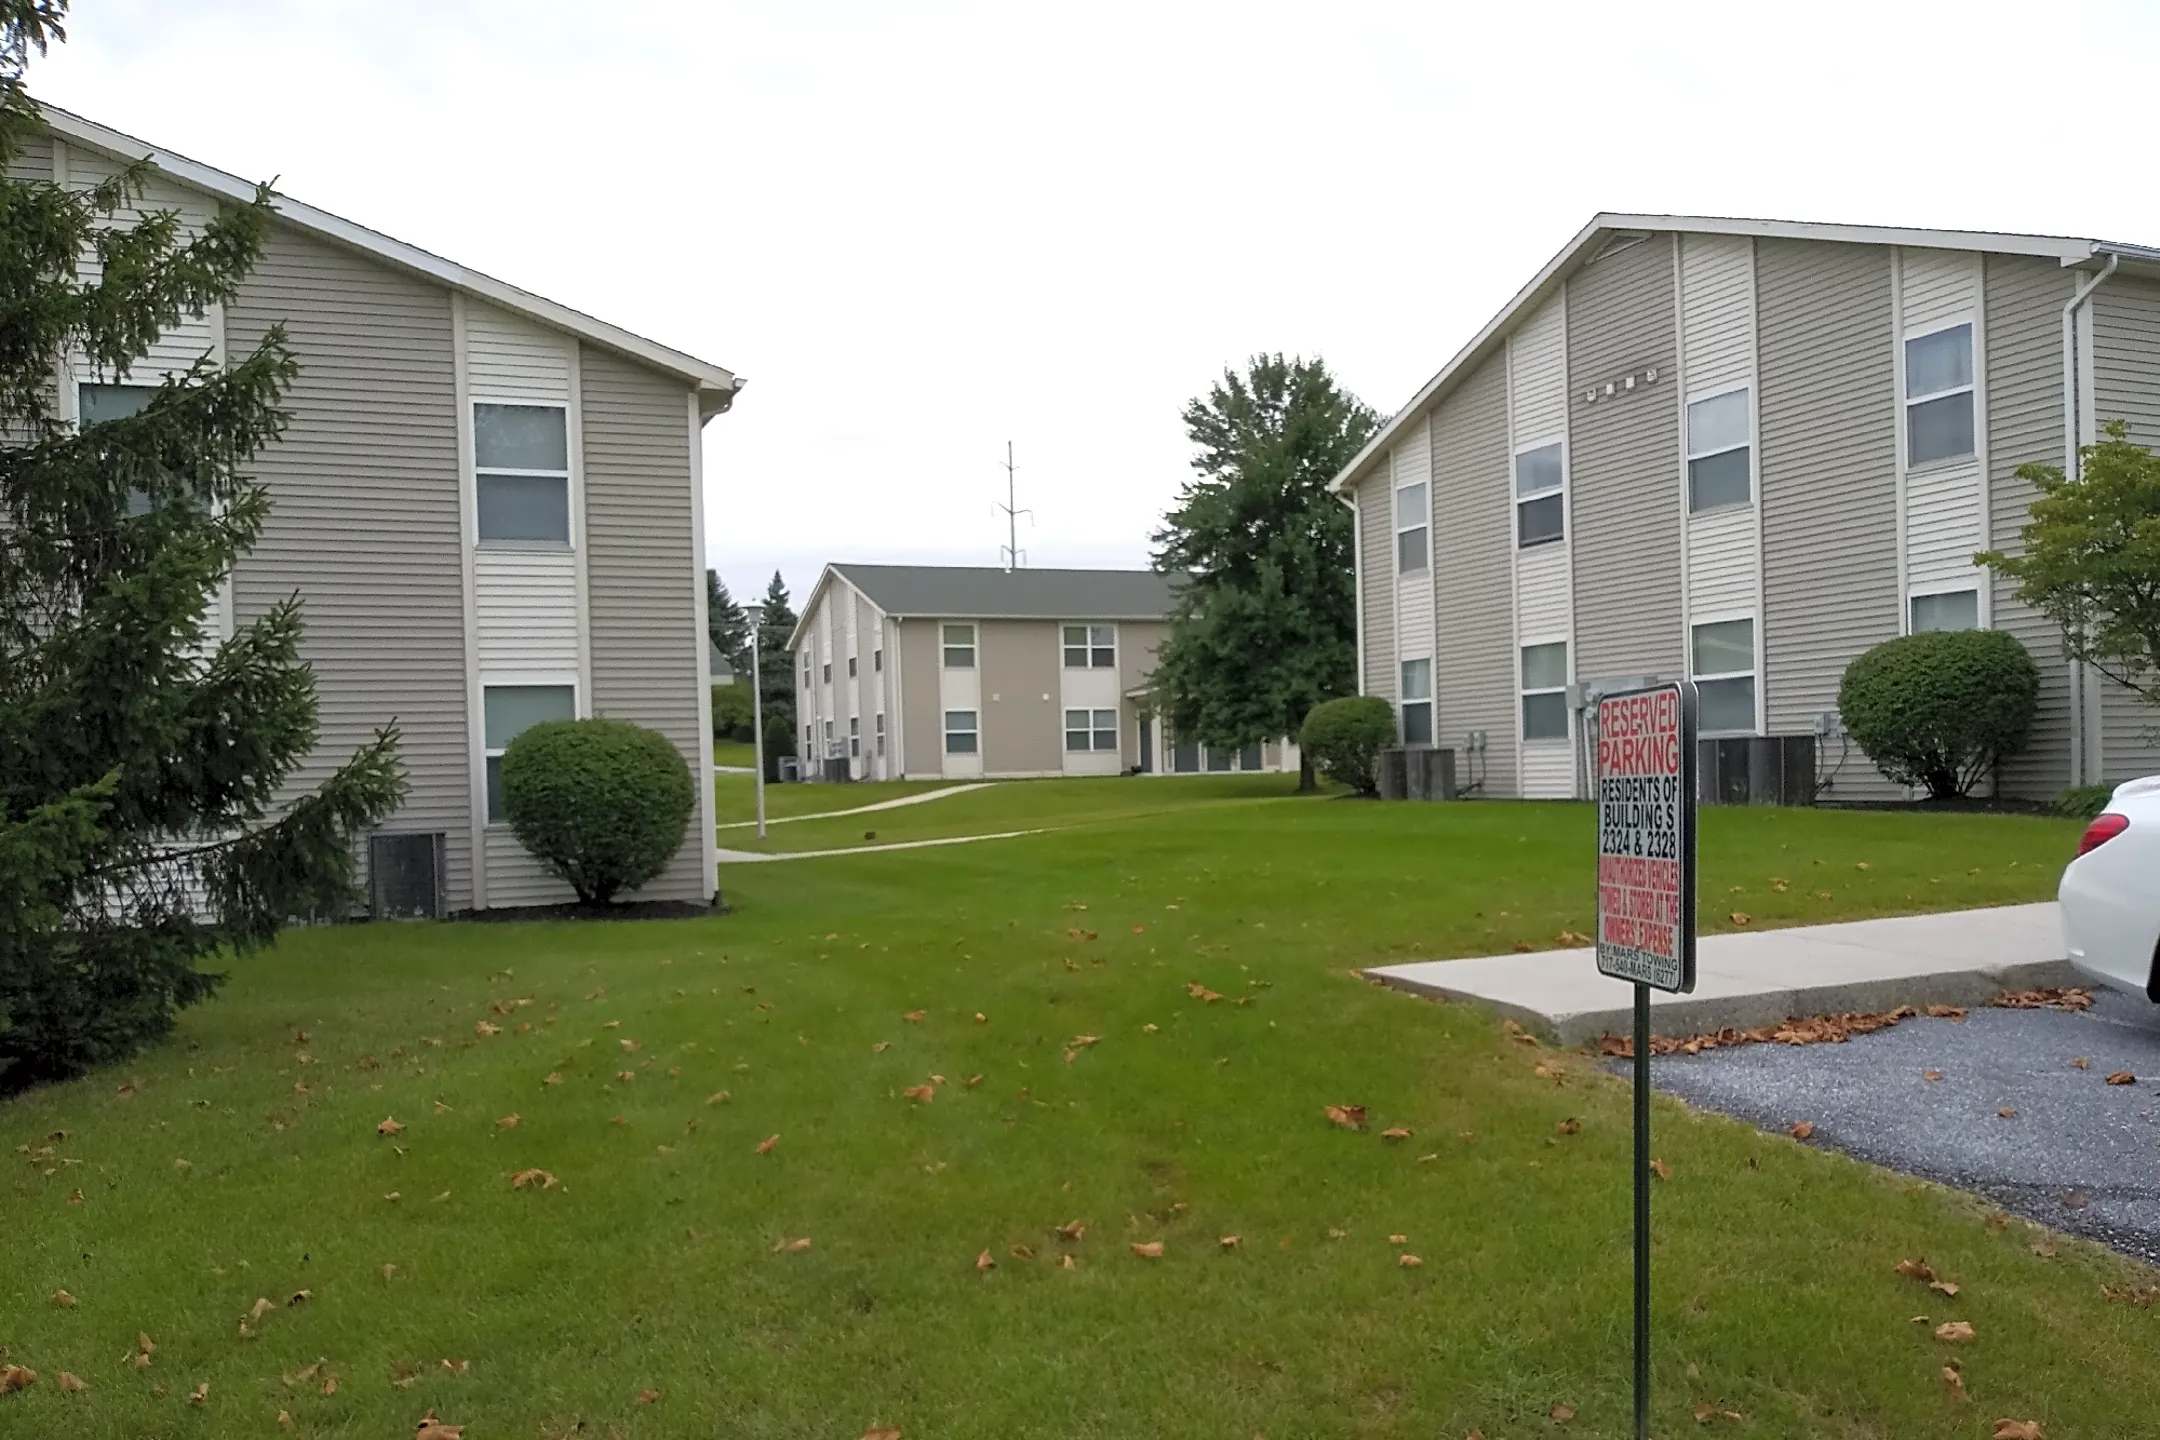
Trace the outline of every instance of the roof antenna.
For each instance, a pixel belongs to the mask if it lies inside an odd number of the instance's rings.
[[[1017,517],[1023,514],[1029,515],[1032,525],[1032,510],[1016,509],[1015,469],[1012,442],[1008,441],[1006,461],[1004,465],[1008,478],[1008,498],[1005,504],[998,507],[1008,518],[1008,545],[1001,548],[1001,558],[1008,573],[1025,565],[1025,552],[1017,548]]]

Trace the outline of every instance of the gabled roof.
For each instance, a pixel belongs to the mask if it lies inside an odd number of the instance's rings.
[[[1399,430],[1423,415],[1501,346],[1517,321],[1555,294],[1570,276],[1592,262],[1615,240],[1671,232],[1791,239],[1985,252],[2053,258],[2066,268],[2092,266],[2113,255],[2125,271],[2160,274],[2160,249],[2085,238],[1737,218],[1599,213],[1403,407],[1393,415],[1330,484],[1339,493],[1352,488],[1375,458],[1389,450]]]
[[[725,412],[746,381],[727,369],[660,344],[368,228],[279,194],[272,201],[277,215],[298,228],[412,274],[418,275],[600,346],[698,387],[702,419]],[[225,200],[246,203],[257,193],[255,183],[147,143],[48,104],[39,103],[40,114],[48,130],[70,145],[79,145],[128,163],[146,159],[170,179]]]
[[[1140,570],[1020,569],[829,563],[805,603],[790,649],[835,574],[862,593],[879,611],[891,618],[1020,619],[1072,621],[1163,620],[1169,613],[1177,576]]]

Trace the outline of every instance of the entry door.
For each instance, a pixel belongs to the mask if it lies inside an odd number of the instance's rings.
[[[1138,767],[1141,773],[1154,773],[1153,748],[1153,725],[1149,717],[1143,715],[1139,721]]]

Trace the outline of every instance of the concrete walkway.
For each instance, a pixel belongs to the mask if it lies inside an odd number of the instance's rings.
[[[1698,943],[1697,988],[1689,996],[1652,992],[1653,1030],[1662,1035],[1696,1034],[1727,1027],[1749,1028],[1793,1017],[1853,1011],[1878,1012],[1906,1004],[1978,1004],[2003,989],[2078,983],[2064,956],[2057,906],[2044,903],[1703,937]],[[1568,1045],[1631,1030],[1633,986],[1598,974],[1592,950],[1585,948],[1374,967],[1366,976],[1414,993],[1480,1002]]]
[[[799,821],[829,819],[906,807],[966,792],[988,788],[988,782],[977,782],[944,787],[935,790],[902,796],[849,809],[768,818],[768,826]],[[719,830],[756,827],[756,820],[725,823],[714,827]]]
[[[907,850],[972,843],[979,841],[1012,838],[1045,833],[1042,828],[988,834],[937,838],[800,852],[753,852],[721,848],[717,853],[720,863],[760,863]]]

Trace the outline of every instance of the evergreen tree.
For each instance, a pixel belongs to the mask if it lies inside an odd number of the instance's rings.
[[[1191,575],[1178,592],[1153,676],[1155,702],[1177,735],[1212,746],[1237,747],[1296,733],[1313,705],[1356,691],[1356,611],[1353,520],[1327,485],[1376,431],[1378,416],[1335,383],[1322,361],[1253,356],[1244,376],[1228,369],[1206,398],[1190,402],[1183,415],[1198,478],[1188,481],[1154,540],[1156,569]],[[1301,766],[1301,787],[1313,787],[1310,761]]]
[[[211,993],[220,977],[198,967],[223,951],[265,946],[288,918],[349,908],[354,833],[395,809],[405,788],[388,729],[313,792],[280,805],[284,781],[311,750],[317,731],[311,676],[301,657],[298,600],[276,604],[220,643],[201,620],[235,563],[260,534],[270,502],[242,469],[287,423],[279,404],[296,371],[280,331],[221,369],[207,357],[158,387],[140,414],[80,426],[60,417],[55,401],[72,362],[121,381],[162,331],[233,296],[261,251],[272,211],[267,188],[188,237],[170,211],[122,219],[142,199],[147,166],[81,190],[7,176],[41,122],[22,82],[29,57],[61,39],[65,0],[0,0],[0,738],[0,1089],[65,1075],[122,1056],[170,1028],[176,1010]],[[98,260],[95,280],[77,274],[83,254]]]
[[[747,677],[750,667],[750,623],[741,606],[734,602],[725,583],[714,568],[707,570],[708,633],[713,643],[739,679]]]
[[[780,753],[796,753],[799,743],[796,713],[797,678],[794,658],[786,648],[798,619],[791,607],[789,592],[779,571],[775,570],[760,609],[758,632],[763,668],[764,713],[767,718],[768,751],[772,751],[775,719],[785,725],[788,743]]]

